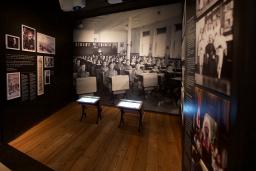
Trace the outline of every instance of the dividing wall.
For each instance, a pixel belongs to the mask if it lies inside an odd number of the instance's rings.
[[[252,37],[255,37],[255,31],[251,31],[255,24],[255,11],[252,7],[252,1],[224,0],[199,1],[187,0],[184,6],[182,47],[183,51],[182,59],[184,78],[183,82],[184,90],[182,93],[184,98],[182,114],[183,120],[183,170],[255,170],[254,158],[255,152],[255,117],[254,113],[255,99],[255,89],[250,86],[255,86],[255,79],[251,78],[255,76],[255,50],[253,50]]]
[[[1,67],[1,83],[0,81],[1,93],[0,99],[1,107],[1,139],[6,142],[14,138],[46,117],[58,109],[72,100],[72,38],[71,26],[67,23],[68,17],[60,9],[58,1],[49,0],[42,3],[25,1],[26,2],[7,3],[1,5],[1,33],[0,37],[1,43],[0,49],[1,57],[0,61]]]
[[[231,105],[236,105],[231,103],[232,76],[233,70],[232,70],[234,55],[234,44],[233,40],[234,34],[234,19],[233,14],[234,4],[234,0],[214,0],[212,1],[189,1],[186,8],[194,9],[194,11],[185,16],[186,20],[184,24],[185,33],[183,38],[185,51],[185,62],[184,96],[184,106],[183,110],[184,120],[184,163],[183,168],[186,170],[228,170],[229,148],[231,137],[232,124]]]

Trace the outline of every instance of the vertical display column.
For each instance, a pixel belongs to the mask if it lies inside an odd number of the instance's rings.
[[[195,55],[196,29],[195,20],[193,16],[191,19],[187,21],[186,30],[186,46],[185,44],[186,50],[185,62],[184,83],[184,105],[183,109],[184,123],[184,144],[183,148],[184,148],[184,155],[183,159],[184,163],[184,170],[190,170],[191,166],[191,138],[192,122],[194,110],[194,98],[195,70]]]

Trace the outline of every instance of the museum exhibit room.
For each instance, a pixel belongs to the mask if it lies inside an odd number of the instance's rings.
[[[66,170],[81,171],[197,171],[233,171],[256,170],[255,160],[256,148],[256,126],[255,103],[256,89],[255,24],[255,5],[253,0],[81,0],[49,0],[39,1],[21,0],[1,2],[0,9],[0,171],[62,171]]]

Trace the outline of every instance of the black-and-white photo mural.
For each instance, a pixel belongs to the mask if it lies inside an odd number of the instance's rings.
[[[181,40],[182,30],[181,26],[182,20],[181,4],[173,4],[124,12],[84,19],[79,22],[79,26],[74,29],[73,37],[74,47],[74,56],[73,60],[74,66],[74,84],[78,96],[90,93],[102,97],[102,103],[112,105],[117,103],[119,99],[124,98],[144,101],[144,109],[153,111],[164,112],[174,114],[178,114],[179,110],[179,105],[181,81]]]

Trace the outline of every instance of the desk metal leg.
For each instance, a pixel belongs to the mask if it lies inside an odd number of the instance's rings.
[[[120,120],[119,129],[123,124],[124,126],[124,119],[123,118],[124,112],[121,108],[121,115]]]
[[[82,121],[84,115],[86,118],[85,105],[82,105],[82,113],[80,121]]]
[[[102,109],[99,103],[97,105],[97,113],[98,111],[97,119],[96,123],[98,124],[98,121],[102,119],[101,113],[102,111]]]
[[[138,131],[140,132],[142,127],[143,127],[142,122],[143,115],[143,111],[142,108],[139,112],[139,116],[140,114],[139,119],[139,127]]]
[[[113,106],[115,103],[115,95],[113,91],[112,94]]]

